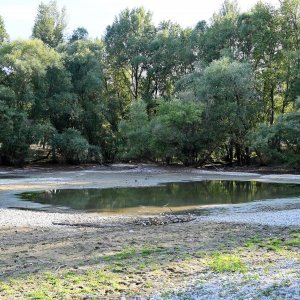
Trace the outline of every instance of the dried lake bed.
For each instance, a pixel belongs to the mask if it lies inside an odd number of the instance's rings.
[[[77,189],[127,187],[149,187],[167,183],[209,180],[228,180],[254,182],[300,184],[300,175],[227,172],[216,172],[182,168],[167,168],[145,165],[116,165],[108,168],[97,166],[70,168],[54,168],[6,169],[0,170],[0,245],[1,249],[0,270],[0,299],[35,299],[39,292],[45,299],[85,299],[119,299],[123,296],[127,299],[182,299],[186,296],[192,299],[275,299],[296,299],[300,298],[299,277],[300,195],[283,198],[245,203],[205,205],[186,207],[196,213],[196,218],[192,222],[159,226],[137,226],[131,221],[137,218],[148,218],[150,214],[144,215],[131,210],[125,215],[111,213],[81,212],[74,210],[50,209],[39,203],[28,203],[29,207],[24,210],[24,203],[15,194],[24,192],[63,189]],[[238,259],[243,268],[232,271],[221,271],[213,267],[214,260],[222,259],[222,255],[227,259]],[[52,224],[57,222],[90,224],[92,227],[79,227],[59,226]],[[151,208],[150,213],[156,214],[161,211]],[[170,212],[166,206],[166,212]]]

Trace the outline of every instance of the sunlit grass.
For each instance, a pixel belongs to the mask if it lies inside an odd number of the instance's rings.
[[[213,272],[221,273],[228,272],[236,272],[245,273],[247,270],[246,265],[242,261],[237,255],[225,254],[214,254],[211,258],[208,263]]]

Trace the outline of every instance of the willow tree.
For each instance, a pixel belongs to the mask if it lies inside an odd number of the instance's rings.
[[[239,164],[243,164],[249,160],[249,150],[246,146],[246,135],[253,126],[256,120],[256,114],[258,105],[262,105],[257,100],[254,90],[254,84],[253,75],[250,64],[233,61],[227,58],[220,59],[222,60],[212,62],[203,72],[200,76],[197,94],[200,102],[204,104],[204,111],[202,125],[205,129],[207,138],[206,142],[208,153],[215,151],[220,150],[226,154],[224,158],[230,163],[235,159]]]
[[[0,151],[0,155],[5,163],[10,164],[18,163],[21,164],[25,161],[30,145],[34,142],[38,142],[40,134],[36,129],[38,124],[42,124],[45,121],[41,117],[41,109],[36,109],[44,106],[41,103],[45,104],[43,97],[38,97],[39,92],[44,91],[45,85],[47,86],[46,77],[48,67],[60,66],[60,55],[46,46],[40,40],[29,40],[27,41],[16,41],[9,43],[4,43],[0,49],[1,81],[0,88],[1,124],[0,142],[1,146]]]
[[[149,64],[149,43],[152,39],[155,32],[155,28],[152,22],[152,17],[150,13],[141,8],[131,10],[127,9],[121,12],[112,25],[108,26],[106,30],[105,40],[106,48],[109,56],[109,60],[113,68],[120,71],[121,78],[132,98],[136,100],[140,97],[143,83]]]
[[[44,43],[50,47],[54,48],[58,46],[64,39],[64,31],[67,25],[66,18],[66,12],[65,8],[59,9],[57,5],[56,1],[50,1],[49,4],[41,3],[38,8],[38,10],[33,29],[32,36],[34,38],[41,39]]]

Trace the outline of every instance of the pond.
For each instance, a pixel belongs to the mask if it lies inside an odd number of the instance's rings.
[[[26,192],[18,195],[21,199],[35,203],[62,208],[78,210],[111,213],[139,212],[148,213],[167,211],[171,208],[175,210],[187,210],[201,206],[219,204],[229,204],[242,203],[269,199],[300,197],[300,185],[292,184],[267,183],[252,181],[237,181],[212,180],[208,181],[169,183],[148,187],[137,187],[94,189],[60,189],[37,192]]]

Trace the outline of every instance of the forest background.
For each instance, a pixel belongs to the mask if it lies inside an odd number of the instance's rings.
[[[25,164],[46,161],[76,164],[89,162],[106,163],[117,161],[148,161],[199,166],[209,163],[226,165],[275,164],[300,166],[300,0],[282,0],[277,8],[260,1],[249,11],[240,13],[237,2],[226,0],[218,12],[214,14],[209,22],[201,21],[193,28],[184,28],[170,21],[163,21],[156,27],[153,22],[151,13],[142,8],[123,10],[107,28],[103,39],[92,39],[84,27],[76,28],[70,37],[65,37],[66,21],[66,9],[59,9],[55,1],[40,4],[35,20],[31,39],[9,41],[4,20],[0,17],[0,164],[21,166]]]

